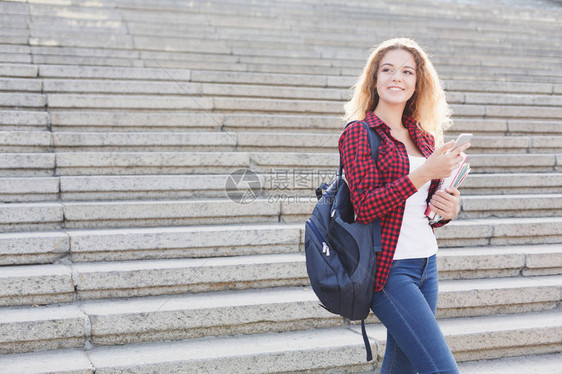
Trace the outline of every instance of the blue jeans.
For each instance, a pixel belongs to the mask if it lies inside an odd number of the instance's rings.
[[[457,365],[435,318],[438,293],[438,279],[436,261],[436,255],[427,258],[407,259],[393,261],[388,279],[383,290],[373,294],[372,308],[376,316],[387,327],[387,340],[385,354],[380,374],[432,374],[436,373],[459,374]]]

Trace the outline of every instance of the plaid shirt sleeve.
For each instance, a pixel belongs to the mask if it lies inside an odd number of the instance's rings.
[[[366,223],[385,215],[395,208],[399,203],[404,203],[407,198],[414,194],[417,190],[407,175],[409,170],[399,170],[398,172],[405,175],[389,183],[384,184],[385,177],[378,171],[371,154],[366,130],[361,123],[357,122],[348,126],[340,138],[339,149],[345,171],[345,176],[351,192],[351,200],[355,210],[357,222]],[[376,189],[372,186],[381,186]]]

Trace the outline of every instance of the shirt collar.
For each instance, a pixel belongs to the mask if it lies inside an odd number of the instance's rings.
[[[371,127],[380,127],[386,132],[390,134],[390,127],[371,111],[368,111],[364,120],[364,121],[368,123]],[[402,120],[404,127],[408,129],[410,133],[414,133],[419,131],[417,124],[412,118],[405,115],[403,115]]]

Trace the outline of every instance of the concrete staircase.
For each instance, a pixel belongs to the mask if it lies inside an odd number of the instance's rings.
[[[257,2],[217,0],[203,2],[119,0],[0,1],[0,323],[0,372],[18,374],[77,373],[314,373],[377,372],[384,353],[385,328],[371,315],[368,329],[377,362],[366,363],[359,327],[323,310],[308,285],[303,252],[303,224],[314,205],[314,187],[333,176],[338,164],[337,143],[342,127],[343,105],[371,47],[391,35],[412,36],[431,54],[456,115],[447,140],[462,132],[475,133],[469,160],[474,172],[462,185],[462,210],[459,219],[436,231],[439,242],[440,299],[437,311],[440,323],[463,373],[513,373],[524,367],[526,373],[559,373],[562,366],[562,170],[562,65],[560,29],[562,8],[555,1],[388,1],[290,0]],[[255,202],[239,203],[243,190],[227,182],[234,171],[247,168],[256,173],[261,191]]]

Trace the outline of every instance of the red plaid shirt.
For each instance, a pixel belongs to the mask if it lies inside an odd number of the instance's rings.
[[[417,190],[408,177],[409,171],[409,158],[404,144],[392,137],[390,129],[384,122],[370,111],[364,120],[377,132],[381,139],[378,154],[378,160],[376,166],[371,155],[366,130],[362,124],[358,122],[350,124],[344,131],[339,140],[339,150],[345,172],[345,176],[351,192],[351,200],[355,210],[357,221],[365,223],[381,217],[382,251],[377,254],[377,263],[375,283],[375,291],[380,291],[384,288],[392,263],[404,214],[406,198],[414,194]],[[435,145],[434,136],[419,129],[411,118],[404,116],[403,123],[408,130],[414,142],[426,158],[433,153]],[[437,188],[439,180],[432,180],[428,196],[428,203]],[[431,227],[440,227],[449,221],[441,221]]]

